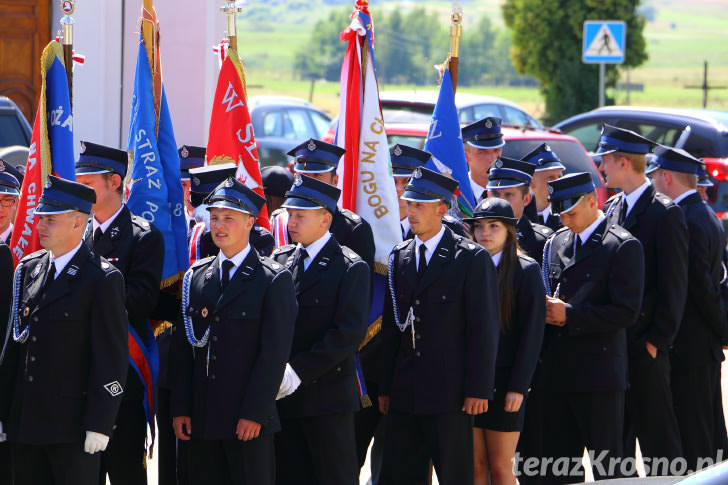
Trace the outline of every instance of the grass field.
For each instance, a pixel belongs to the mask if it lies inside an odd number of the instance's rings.
[[[703,94],[700,89],[685,89],[686,85],[702,85],[703,61],[709,61],[709,84],[728,86],[728,30],[726,22],[728,15],[728,2],[724,0],[651,0],[643,3],[657,11],[653,21],[647,23],[645,30],[649,59],[645,64],[629,73],[630,82],[644,84],[644,91],[630,93],[629,105],[675,107],[701,107]],[[309,99],[311,82],[293,79],[292,70],[295,52],[308,41],[312,28],[318,18],[327,18],[332,8],[341,10],[341,6],[334,7],[321,1],[283,0],[274,1],[248,0],[249,5],[239,19],[239,46],[246,66],[250,95],[286,95]],[[499,96],[515,101],[539,118],[544,112],[543,101],[537,89],[485,86],[460,88],[464,92]],[[370,1],[376,27],[376,12],[425,6],[442,14],[443,24],[447,23],[451,2],[439,1],[380,2]],[[495,25],[503,25],[499,6],[497,2],[465,1],[463,5],[466,30],[484,14],[490,15]],[[338,113],[338,83],[317,81],[314,86],[312,102],[333,115]],[[708,99],[708,108],[728,110],[728,89],[710,91]],[[627,104],[627,93],[617,90],[608,93],[620,104]],[[416,86],[382,85],[380,89],[414,89]],[[433,85],[428,87],[420,86],[416,89],[437,89],[433,69]],[[622,72],[622,81],[626,80],[626,73]]]

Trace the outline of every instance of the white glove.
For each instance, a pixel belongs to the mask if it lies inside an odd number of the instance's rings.
[[[3,429],[2,422],[0,422],[0,443],[3,442],[5,442],[7,438],[7,436],[4,432],[3,434]]]
[[[300,379],[291,366],[287,362],[282,381],[276,400],[278,400],[291,394],[299,387],[301,383]]]
[[[84,451],[90,454],[93,454],[100,451],[104,451],[108,445],[109,437],[105,435],[98,433],[90,431],[86,431],[86,437],[84,447]]]

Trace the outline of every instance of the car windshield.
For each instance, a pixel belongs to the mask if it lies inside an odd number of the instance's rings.
[[[597,187],[602,187],[601,181],[594,164],[577,142],[571,140],[543,139],[530,138],[526,139],[515,139],[507,140],[502,153],[504,157],[520,160],[530,152],[545,142],[558,156],[566,168],[565,173],[581,172],[588,171],[591,175],[594,182]]]
[[[12,146],[16,145],[27,146],[29,144],[22,126],[13,111],[0,112],[0,147]]]

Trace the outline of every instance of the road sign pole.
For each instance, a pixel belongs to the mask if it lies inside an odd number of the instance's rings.
[[[599,107],[605,106],[605,63],[601,62],[599,65]]]

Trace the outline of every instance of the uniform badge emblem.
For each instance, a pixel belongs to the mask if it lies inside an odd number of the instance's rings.
[[[303,181],[301,177],[296,177],[295,182],[294,180],[294,185],[297,186],[297,187],[302,185]]]
[[[123,393],[123,389],[121,385],[118,381],[114,381],[104,385],[104,387],[107,391],[113,397],[115,397]]]
[[[205,306],[201,311],[201,315],[204,319],[205,318],[208,316],[209,312],[207,308]]]
[[[67,274],[73,276],[75,276],[77,273],[79,269],[76,265],[71,265],[67,271]]]
[[[503,163],[500,159],[496,161],[494,165],[495,167],[495,168],[499,169],[503,167]]]
[[[227,179],[229,180],[226,180],[225,185],[226,188],[230,188],[233,187],[234,184],[232,180],[231,179]]]
[[[183,158],[187,158],[189,156],[189,152],[186,146],[183,146],[181,153],[181,155]]]
[[[34,278],[38,276],[39,275],[42,268],[42,265],[38,265],[34,270],[31,275]]]
[[[30,308],[29,307],[25,307],[23,311],[23,317],[27,317],[28,316],[30,312]]]
[[[196,177],[193,177],[192,180],[195,186],[199,186],[201,183],[200,179]]]
[[[546,145],[545,144],[544,149],[546,152],[550,152],[551,150],[550,146]]]
[[[85,143],[83,142],[81,142],[80,154],[81,153],[85,153],[86,149]]]
[[[552,186],[550,186],[549,184],[548,189],[549,194],[553,194],[554,190]]]
[[[402,154],[402,150],[400,146],[398,145],[397,144],[394,148],[393,152],[395,156],[401,156]]]
[[[420,179],[422,176],[422,172],[420,168],[421,167],[419,167],[415,169],[412,176],[416,179]]]
[[[51,180],[52,179],[48,178],[45,185],[44,184],[44,189],[48,189],[51,188],[52,185]]]
[[[318,148],[313,140],[310,140],[307,146],[307,149],[312,152],[316,150]]]
[[[117,227],[113,227],[110,232],[110,234],[111,238],[115,238],[118,234],[119,232],[119,228]]]
[[[493,125],[492,121],[489,119],[485,121],[485,126],[487,129],[491,129]]]
[[[0,171],[4,171],[6,170],[3,160],[0,160]]]

